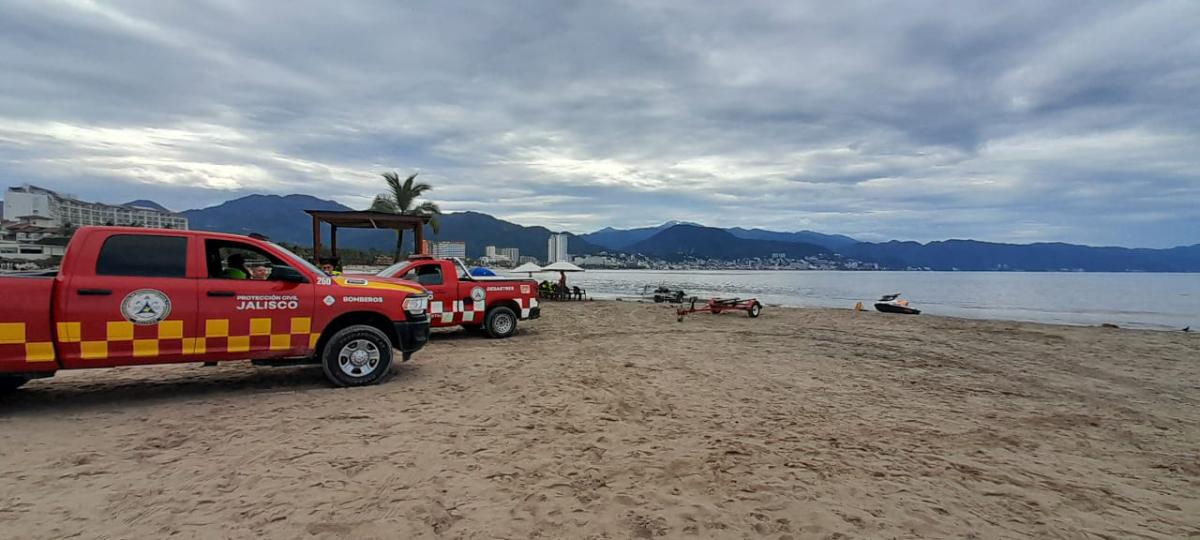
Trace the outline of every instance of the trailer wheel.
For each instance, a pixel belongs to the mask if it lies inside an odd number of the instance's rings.
[[[515,334],[517,330],[517,323],[518,319],[514,311],[508,307],[500,306],[489,311],[485,319],[485,327],[489,336],[493,338],[506,338]]]
[[[353,325],[337,331],[326,343],[322,355],[322,364],[326,377],[336,386],[361,386],[375,384],[383,380],[391,370],[393,357],[393,345],[387,335],[375,327],[364,325]]]
[[[749,317],[754,318],[758,317],[761,313],[762,307],[757,301],[751,307],[749,311]]]
[[[0,376],[0,394],[6,393],[17,389],[24,385],[29,380],[24,377]]]

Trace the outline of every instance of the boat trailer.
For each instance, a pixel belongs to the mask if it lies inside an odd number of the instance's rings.
[[[697,306],[697,298],[692,297],[689,305],[676,309],[677,321],[682,322],[687,314],[707,312],[713,314],[719,314],[726,311],[745,311],[752,318],[758,317],[762,310],[762,304],[755,298],[746,299],[734,298],[711,298],[704,304]]]

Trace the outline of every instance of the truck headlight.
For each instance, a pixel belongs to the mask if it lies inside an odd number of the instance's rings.
[[[426,295],[421,295],[417,296],[410,296],[403,301],[403,309],[407,314],[415,316],[424,314],[427,311],[430,297]]]

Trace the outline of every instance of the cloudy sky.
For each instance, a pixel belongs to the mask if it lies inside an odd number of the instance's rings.
[[[715,225],[845,233],[867,240],[967,238],[1019,242],[1057,240],[1092,244],[1161,247],[1200,241],[1200,1],[862,2],[438,2],[0,0],[0,182],[37,184],[109,203],[147,197],[178,210],[206,206],[249,193],[306,193],[364,208],[380,186],[377,173],[419,171],[443,209],[483,211],[524,224],[583,232],[605,226],[634,227],[676,219]]]

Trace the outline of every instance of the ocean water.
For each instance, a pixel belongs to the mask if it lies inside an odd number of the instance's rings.
[[[638,297],[648,285],[651,292],[659,285],[683,289],[689,296],[756,297],[767,304],[800,307],[851,307],[860,300],[868,310],[882,294],[900,293],[925,313],[946,316],[1084,325],[1111,323],[1124,327],[1169,330],[1192,326],[1194,331],[1200,331],[1200,274],[1127,273],[912,272],[784,271],[683,271],[593,270],[568,275],[568,283],[585,289],[595,298]],[[535,279],[557,281],[558,273],[533,275]]]

